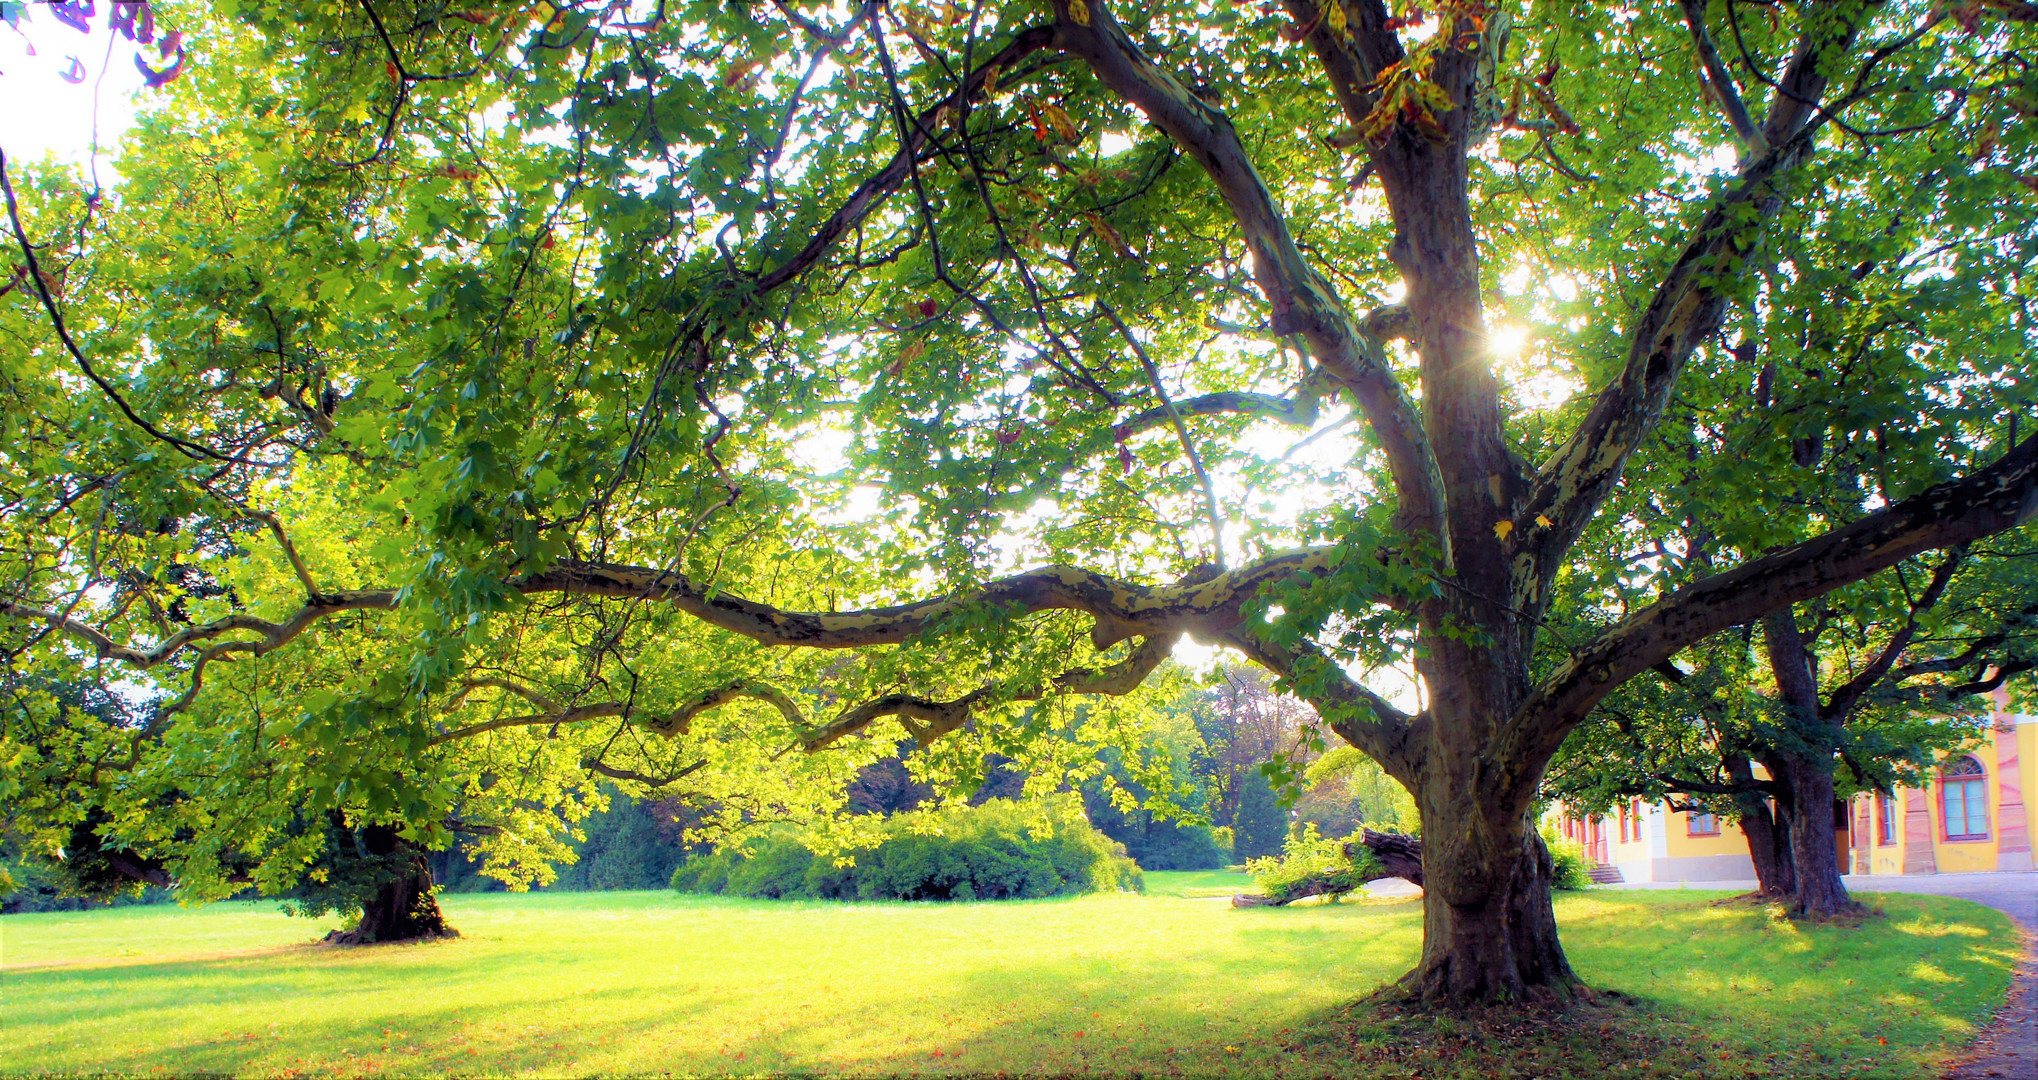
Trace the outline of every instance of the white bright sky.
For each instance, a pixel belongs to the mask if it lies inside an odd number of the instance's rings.
[[[19,30],[0,22],[0,149],[6,152],[10,171],[37,169],[47,154],[86,173],[92,166],[95,121],[100,149],[96,170],[103,186],[118,181],[109,163],[110,151],[132,122],[139,94],[144,102],[150,95],[133,60],[141,49],[152,67],[163,67],[154,46],[131,42],[107,31],[105,4],[92,19],[93,31],[89,36],[60,23],[35,3],[26,6]],[[75,58],[83,69],[83,81],[73,84],[63,79]]]
[[[5,151],[9,173],[17,180],[56,162],[111,188],[120,182],[113,160],[121,138],[157,92],[149,90],[135,64],[137,53],[159,69],[164,63],[154,46],[131,42],[107,30],[104,8],[92,18],[93,32],[86,34],[60,23],[37,5],[29,5],[18,29],[0,22],[0,149]],[[1419,704],[1414,683],[1403,673],[1382,670],[1365,681],[1412,712]],[[1187,640],[1175,651],[1178,660],[1199,671],[1209,671],[1227,652]],[[1513,357],[1529,343],[1525,328],[1495,328],[1495,351]],[[1312,449],[1333,454],[1350,453],[1342,438],[1333,438]],[[819,457],[840,459],[838,450],[822,439]],[[83,74],[79,82],[67,81],[65,74]]]

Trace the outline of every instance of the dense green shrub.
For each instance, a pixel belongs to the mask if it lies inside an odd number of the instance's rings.
[[[1298,833],[1289,837],[1280,856],[1250,859],[1246,865],[1263,894],[1274,903],[1283,904],[1307,895],[1326,895],[1334,900],[1360,887],[1379,874],[1380,868],[1370,852],[1362,851],[1356,860],[1346,854],[1344,840],[1320,836],[1313,823],[1306,823]]]
[[[1573,890],[1582,889],[1590,883],[1589,869],[1591,865],[1582,843],[1546,832],[1545,839],[1554,863],[1553,888],[1563,890]]]
[[[669,882],[672,888],[682,893],[720,894],[726,891],[731,867],[739,858],[733,852],[717,851],[688,857],[675,871]]]
[[[772,832],[752,841],[748,853],[725,850],[688,859],[673,873],[671,884],[678,891],[750,897],[881,900],[952,900],[1030,898],[1102,891],[1136,891],[1143,887],[1140,872],[1121,846],[1091,826],[1074,797],[1039,802],[991,800],[981,805],[896,814],[885,823],[880,843],[841,855],[816,856],[792,830]]]

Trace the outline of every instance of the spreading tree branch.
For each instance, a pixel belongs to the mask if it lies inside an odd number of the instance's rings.
[[[1893,633],[1875,658],[1853,678],[1833,691],[1819,709],[1824,719],[1843,721],[1850,716],[1861,699],[1887,676],[1898,659],[1915,638],[1919,625],[1918,619],[1937,605],[1965,557],[1965,545],[1955,545],[1935,569],[1927,588],[1910,606],[1905,625]]]
[[[1706,0],[1680,0],[1685,20],[1692,36],[1709,88],[1751,157],[1759,157],[1769,148],[1764,136],[1748,112],[1734,80],[1724,64],[1706,27],[1705,18]]]
[[[1622,621],[1579,649],[1530,693],[1487,750],[1501,796],[1527,803],[1540,779],[1541,767],[1592,707],[1626,680],[1719,631],[1870,576],[1922,552],[1966,543],[2015,527],[2038,516],[2038,437],[2031,437],[1992,464],[1963,478],[1943,483],[1843,527],[1759,557],[1689,585]]]
[[[1516,608],[1541,611],[1565,554],[1617,483],[1632,452],[1655,425],[1691,353],[1722,324],[1729,289],[1766,228],[1778,199],[1776,183],[1811,155],[1819,125],[1810,115],[1830,81],[1822,70],[1845,52],[1859,32],[1870,10],[1865,7],[1806,30],[1778,87],[1759,140],[1767,150],[1744,165],[1734,185],[1713,204],[1656,290],[1630,338],[1628,357],[1620,377],[1601,391],[1581,426],[1539,469],[1511,528],[1518,554],[1510,587]]]
[[[1324,369],[1354,394],[1386,451],[1395,480],[1401,528],[1413,535],[1431,537],[1445,553],[1449,548],[1442,477],[1416,405],[1391,369],[1382,341],[1370,335],[1344,306],[1329,281],[1306,263],[1285,218],[1227,117],[1154,62],[1132,41],[1101,0],[1084,3],[1084,19],[1071,18],[1068,0],[1055,0],[1058,46],[1088,63],[1104,86],[1141,110],[1202,168],[1222,196],[1251,253],[1255,280],[1272,307],[1272,326],[1277,335],[1300,334]]]

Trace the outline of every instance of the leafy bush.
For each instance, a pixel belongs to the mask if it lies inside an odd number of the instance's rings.
[[[716,851],[689,857],[675,870],[670,881],[671,888],[683,893],[720,894],[726,891],[731,867],[739,858],[734,852]]]
[[[815,855],[794,831],[777,831],[754,840],[747,854],[728,849],[687,859],[673,874],[672,885],[678,891],[750,897],[881,900],[953,900],[1031,898],[1103,891],[1140,891],[1143,887],[1140,871],[1121,846],[1092,827],[1073,796],[1036,803],[993,800],[978,806],[900,813],[885,823],[883,839],[877,845],[846,853],[851,865],[839,865],[837,857]]]
[[[1370,852],[1362,851],[1356,860],[1346,854],[1344,840],[1322,837],[1313,823],[1305,823],[1299,833],[1290,836],[1281,855],[1249,859],[1245,866],[1265,896],[1276,904],[1284,904],[1307,895],[1326,895],[1335,900],[1356,889],[1380,874],[1381,868]]]
[[[1589,869],[1590,863],[1583,845],[1574,840],[1559,837],[1555,840],[1546,840],[1554,863],[1553,888],[1563,890],[1581,890],[1590,883]]]
[[[1589,870],[1592,865],[1582,844],[1561,834],[1552,820],[1545,819],[1539,827],[1539,831],[1551,855],[1554,864],[1552,887],[1559,890],[1579,890],[1591,883]]]

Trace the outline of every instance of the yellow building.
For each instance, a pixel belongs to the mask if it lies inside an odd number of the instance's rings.
[[[1935,777],[1922,788],[1898,788],[1893,797],[1867,793],[1834,808],[1835,839],[1843,872],[1859,874],[1914,874],[2034,870],[2030,822],[2022,792],[2038,790],[2038,716],[2019,716],[1998,710],[1985,743],[1963,752],[1942,755]],[[1606,817],[1578,818],[1558,812],[1560,831],[1584,844],[1594,863],[1616,871],[1624,882],[1750,881],[1756,878],[1745,837],[1737,826],[1711,815],[1685,813],[1637,800]]]
[[[1993,871],[2029,871],[2034,869],[2029,816],[2022,792],[2038,790],[2038,718],[1997,712],[1988,743],[1964,752],[1942,756],[1934,780],[1923,788],[1899,788],[1893,797],[1863,794],[1852,800],[1846,833],[1847,855],[1842,868],[1856,874],[1918,874]]]

